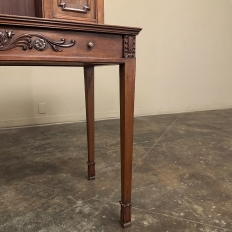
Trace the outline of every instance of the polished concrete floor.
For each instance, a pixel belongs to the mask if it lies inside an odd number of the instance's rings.
[[[132,227],[124,230],[120,227],[119,221],[120,179],[120,157],[119,120],[100,121],[96,123],[96,181],[87,181],[87,159],[85,123],[80,123],[5,130],[0,130],[0,232],[7,232],[112,232],[116,231],[139,232],[143,231],[162,232],[179,232],[186,231],[215,232],[232,231],[232,110],[226,110],[190,113],[186,114],[139,117],[135,119],[133,177],[133,222]]]

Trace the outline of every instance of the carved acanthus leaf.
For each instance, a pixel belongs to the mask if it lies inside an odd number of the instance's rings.
[[[127,58],[135,58],[135,53],[136,37],[134,36],[130,36],[126,35],[125,37],[124,35],[124,57]]]
[[[16,47],[21,47],[25,51],[29,49],[35,49],[38,51],[43,51],[47,49],[49,44],[55,53],[56,52],[61,52],[64,50],[61,48],[67,48],[71,47],[75,45],[75,41],[73,39],[69,44],[65,44],[66,42],[67,41],[63,38],[59,41],[53,41],[40,34],[27,34],[21,35],[13,39],[14,34],[15,35],[13,31],[6,31],[4,32],[0,32],[0,51],[4,51],[12,49]]]

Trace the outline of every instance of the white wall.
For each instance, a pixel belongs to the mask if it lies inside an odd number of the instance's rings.
[[[232,107],[232,5],[230,0],[125,0],[105,0],[105,23],[110,24],[144,27],[137,41],[137,71],[136,94],[135,115],[142,115],[172,113],[201,110],[228,108]],[[84,86],[81,68],[18,67],[0,67],[0,127],[5,127],[86,120],[85,119]],[[96,100],[96,119],[119,117],[119,107],[118,66],[111,67],[96,68],[96,90],[95,94]],[[38,103],[46,103],[46,115],[38,114]]]

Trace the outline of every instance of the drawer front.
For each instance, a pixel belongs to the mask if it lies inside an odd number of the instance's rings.
[[[123,49],[123,37],[120,35],[105,34],[101,33],[77,32],[62,32],[54,30],[39,30],[35,31],[31,30],[19,30],[15,28],[2,28],[0,30],[0,60],[4,60],[6,57],[16,61],[19,60],[39,60],[47,62],[51,59],[54,60],[63,60],[61,61],[80,59],[86,60],[103,59],[119,59],[124,57]]]

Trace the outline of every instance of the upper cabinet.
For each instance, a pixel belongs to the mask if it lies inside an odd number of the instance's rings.
[[[76,21],[80,21],[94,23],[99,23],[104,24],[104,0],[3,0],[5,1],[0,0],[0,14],[18,15],[23,16],[28,16],[55,19],[62,19]]]
[[[39,17],[48,18],[63,19],[75,21],[84,21],[94,23],[104,23],[104,0],[35,0],[35,2],[36,16]]]

